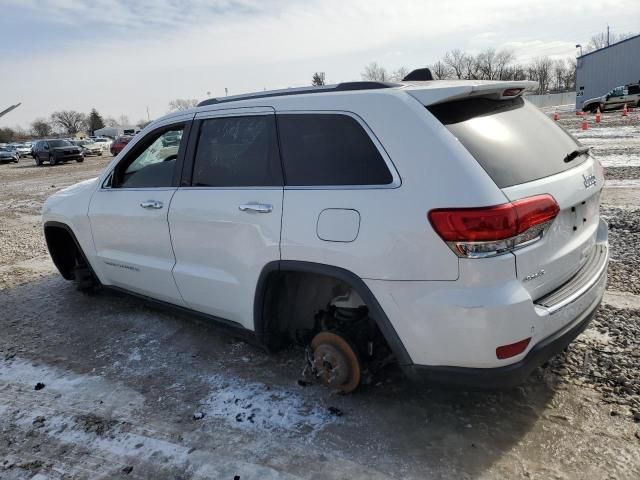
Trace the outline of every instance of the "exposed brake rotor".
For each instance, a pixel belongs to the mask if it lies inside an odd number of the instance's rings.
[[[310,343],[313,354],[311,361],[315,375],[326,385],[330,388],[347,393],[354,391],[359,386],[361,375],[361,368],[359,359],[355,350],[346,339],[334,332],[324,331],[317,334]]]

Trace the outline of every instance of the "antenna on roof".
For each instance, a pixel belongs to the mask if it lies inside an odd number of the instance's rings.
[[[404,81],[429,81],[434,80],[433,76],[429,68],[420,68],[412,71],[401,80]]]

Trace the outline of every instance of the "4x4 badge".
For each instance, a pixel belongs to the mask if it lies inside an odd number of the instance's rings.
[[[595,175],[591,174],[588,175],[584,174],[583,175],[585,188],[589,188],[594,187],[597,183],[597,179]]]

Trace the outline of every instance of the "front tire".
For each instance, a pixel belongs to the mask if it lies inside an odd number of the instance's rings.
[[[17,163],[15,164],[19,163],[19,158],[21,157],[16,157],[15,159],[14,157],[13,163]]]
[[[83,292],[87,293],[91,293],[95,291],[99,287],[99,283],[94,276],[89,268],[85,265],[80,264],[75,266],[73,270],[74,278],[73,282],[77,290]]]
[[[34,156],[34,159],[37,166],[42,166],[42,161],[36,153]]]
[[[82,157],[77,159],[76,160],[77,163],[82,163],[84,161],[84,157]]]
[[[51,155],[49,155],[48,162],[50,166],[52,166],[56,165],[56,161],[55,156]]]

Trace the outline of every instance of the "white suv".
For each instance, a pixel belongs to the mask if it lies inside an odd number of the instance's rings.
[[[115,158],[101,176],[55,193],[43,206],[44,231],[51,256],[62,275],[85,289],[98,284],[169,304],[252,332],[262,344],[273,350],[294,342],[308,346],[309,371],[336,390],[350,391],[356,388],[364,371],[395,358],[402,368],[416,378],[490,387],[520,383],[536,367],[567,346],[588,324],[604,294],[608,256],[607,226],[599,217],[599,196],[604,181],[601,165],[578,142],[520,96],[533,82],[408,81],[398,84],[360,82],[207,100],[192,110],[173,113],[150,124]]]

